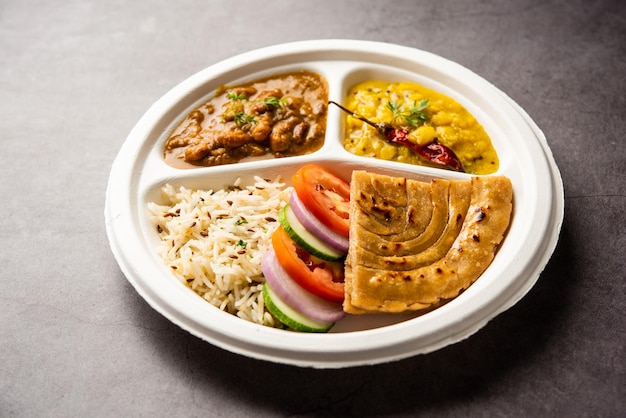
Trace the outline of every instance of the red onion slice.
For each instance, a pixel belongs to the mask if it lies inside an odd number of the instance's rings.
[[[303,315],[316,320],[324,322],[335,322],[341,319],[345,316],[342,305],[338,303],[334,303],[318,297],[310,293],[300,286],[288,275],[280,264],[274,249],[271,247],[263,256],[261,264],[262,270],[265,277],[272,289],[281,300],[286,304]]]
[[[307,230],[318,238],[337,250],[347,253],[349,248],[349,242],[348,238],[333,230],[321,222],[306,208],[304,204],[294,191],[292,192],[290,198],[290,204],[294,213],[298,219]]]

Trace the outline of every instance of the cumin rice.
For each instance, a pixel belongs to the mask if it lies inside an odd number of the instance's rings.
[[[261,257],[271,244],[271,235],[279,225],[278,218],[279,211],[287,202],[292,189],[277,179],[272,181],[256,177],[253,185],[242,187],[239,179],[227,190],[194,190],[181,187],[177,190],[171,185],[165,185],[162,189],[165,205],[152,202],[148,204],[152,222],[160,238],[157,252],[178,279],[210,303],[222,310],[254,323],[277,327],[281,326],[265,308],[261,292],[264,279],[261,269]]]

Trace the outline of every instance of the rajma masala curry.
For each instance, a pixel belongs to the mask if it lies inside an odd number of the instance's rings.
[[[328,91],[327,81],[318,74],[307,71],[298,71],[273,76],[234,86],[224,86],[217,89],[214,97],[189,113],[170,135],[165,145],[164,154],[165,160],[169,165],[179,168],[190,168],[200,166],[211,166],[235,163],[246,159],[280,157],[305,154],[315,151],[323,145],[326,127]]]

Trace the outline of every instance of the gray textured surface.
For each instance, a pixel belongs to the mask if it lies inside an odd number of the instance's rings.
[[[327,416],[623,416],[626,411],[626,264],[626,122],[626,4],[619,1],[367,1],[262,2],[248,1],[24,1],[0,2],[0,176],[0,238],[3,248],[0,258],[0,416]],[[124,279],[108,248],[103,219],[104,193],[111,163],[131,127],[158,97],[192,73],[226,58],[251,49],[289,41],[321,38],[346,38],[385,41],[428,50],[465,65],[510,94],[544,130],[565,183],[565,221],[558,249],[535,288],[519,303],[468,340],[439,351],[390,364],[342,370],[310,370],[272,364],[231,354],[192,337],[152,310]]]

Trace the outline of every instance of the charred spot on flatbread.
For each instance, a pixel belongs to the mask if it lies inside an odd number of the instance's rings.
[[[512,185],[508,178],[501,176],[474,177],[469,180],[434,180],[429,183],[355,170],[351,180],[350,246],[346,262],[345,294],[344,309],[348,313],[391,312],[395,313],[428,309],[454,297],[473,283],[491,263],[509,225],[512,206]]]

